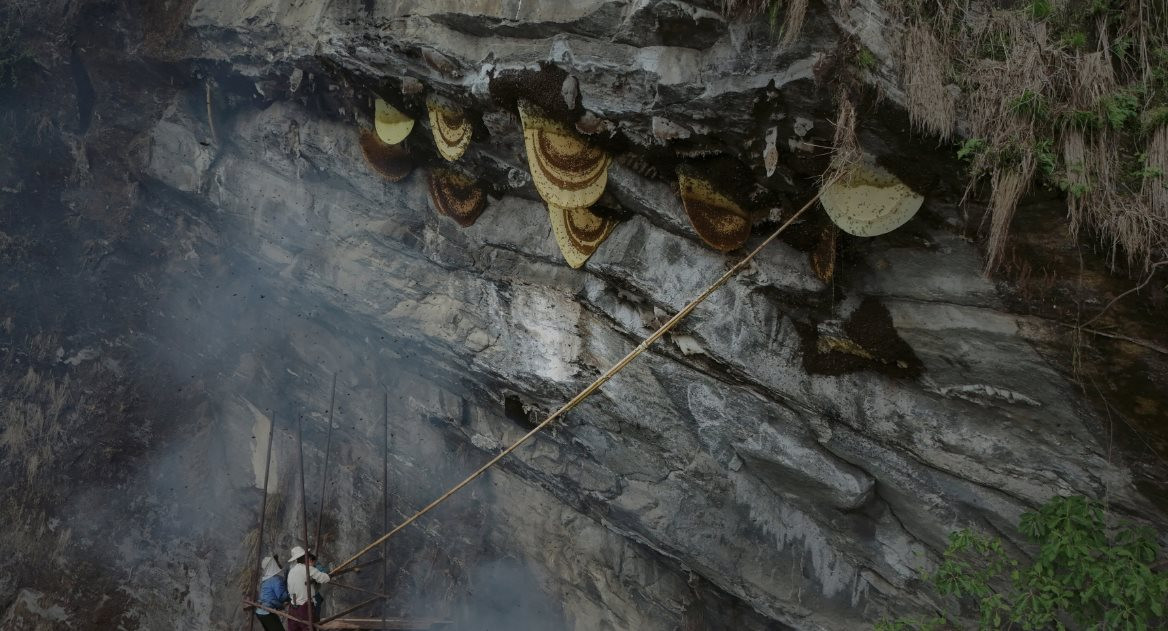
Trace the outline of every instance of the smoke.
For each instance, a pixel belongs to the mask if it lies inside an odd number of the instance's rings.
[[[355,270],[345,260],[374,227],[348,204],[370,193],[297,156],[282,156],[270,136],[292,129],[286,118],[279,129],[241,94],[223,94],[238,83],[252,90],[254,82],[218,77],[217,103],[234,103],[235,111],[214,111],[222,146],[208,146],[202,81],[189,78],[165,116],[172,142],[153,148],[131,188],[110,150],[132,154],[138,147],[90,145],[86,182],[46,181],[42,190],[68,188],[79,206],[108,179],[123,184],[91,206],[109,205],[110,236],[77,219],[91,234],[67,232],[58,200],[44,195],[55,213],[39,223],[26,251],[54,250],[54,259],[15,262],[4,279],[37,278],[59,290],[49,293],[24,284],[9,305],[24,304],[15,316],[18,335],[29,335],[33,324],[57,332],[74,381],[98,365],[126,385],[114,398],[91,380],[77,386],[88,406],[101,406],[108,414],[88,414],[70,437],[68,457],[53,463],[53,481],[61,487],[47,527],[60,539],[40,563],[22,564],[45,569],[0,581],[0,600],[27,586],[50,592],[79,617],[105,592],[106,628],[229,628],[240,622],[239,592],[252,565],[264,436],[274,424],[274,469],[264,547],[282,556],[303,538],[295,423],[303,415],[308,526],[313,531],[319,513],[330,377],[340,371],[331,461],[324,505],[324,563],[335,562],[384,532],[381,504],[382,391],[391,387],[391,522],[398,523],[488,457],[451,427],[466,415],[467,398],[411,374],[420,371],[415,353],[363,315],[378,309],[355,301],[392,300],[349,289],[370,279],[330,277]],[[495,525],[485,505],[493,501],[481,482],[390,543],[392,614],[454,617],[464,629],[564,629],[563,614],[527,566],[481,544]],[[113,112],[103,93],[123,94],[117,113],[148,130],[158,119],[142,102],[166,103],[173,93],[134,84],[134,77],[111,78],[107,67],[88,68],[99,91],[88,138],[100,137]],[[329,587],[333,612],[364,598]],[[365,588],[379,588],[378,571],[344,579]],[[78,595],[53,576],[62,574],[93,591]],[[15,222],[5,224],[5,234],[20,238]],[[374,206],[391,202],[384,196],[362,202]],[[116,466],[119,475],[98,475]]]
[[[471,573],[466,597],[459,603],[453,628],[459,631],[559,631],[569,627],[561,607],[542,588],[535,576],[524,563],[510,559],[501,559],[480,564]]]

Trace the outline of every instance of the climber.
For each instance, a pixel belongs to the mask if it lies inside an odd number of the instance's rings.
[[[309,598],[309,588],[308,583],[309,577],[315,584],[323,584],[330,581],[329,575],[316,569],[314,565],[314,556],[310,553],[306,553],[302,547],[297,546],[292,549],[289,561],[290,565],[287,582],[287,588],[290,595],[291,605],[289,609],[289,615],[304,620],[309,620],[310,614],[315,622],[316,616]],[[289,619],[288,631],[310,631],[309,626]]]
[[[274,556],[268,556],[263,559],[262,566],[262,575],[259,594],[259,603],[265,607],[275,610],[281,610],[287,605],[289,598],[285,582],[278,559]],[[284,627],[279,617],[263,609],[256,608],[255,613],[265,631],[284,631]]]
[[[315,586],[313,592],[314,614],[314,620],[320,620],[324,618],[323,609],[324,601],[323,590]],[[308,554],[314,568],[320,572],[330,576],[330,580],[334,575],[327,564],[321,564],[313,552],[309,550]]]

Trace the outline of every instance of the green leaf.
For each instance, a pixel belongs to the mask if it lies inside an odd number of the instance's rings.
[[[1036,511],[1022,515],[1018,528],[1038,545],[1038,554],[1031,563],[1008,557],[1001,540],[966,530],[950,533],[950,545],[933,579],[941,593],[978,598],[980,627],[988,629],[1000,628],[1004,620],[1025,629],[1063,628],[1059,618],[1074,620],[1082,628],[1133,629],[1154,627],[1154,622],[1162,622],[1168,596],[1168,576],[1152,569],[1161,552],[1153,530],[1123,522],[1109,532],[1107,512],[1102,504],[1076,496],[1053,499]],[[1001,593],[994,588],[1007,578],[1010,588]],[[1116,533],[1109,541],[1108,532]]]
[[[1040,20],[1047,18],[1055,11],[1051,0],[1033,0],[1028,7],[1029,12],[1033,18]]]
[[[985,151],[987,145],[985,140],[978,138],[970,138],[963,142],[956,154],[957,158],[961,160],[972,160]],[[951,546],[956,542],[951,536]]]

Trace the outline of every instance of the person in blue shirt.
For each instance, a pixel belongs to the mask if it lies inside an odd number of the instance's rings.
[[[261,567],[261,576],[259,604],[274,610],[283,609],[289,601],[289,596],[279,562],[274,556],[268,556],[263,561]],[[265,631],[284,631],[284,626],[279,617],[267,611],[257,608],[255,613]]]

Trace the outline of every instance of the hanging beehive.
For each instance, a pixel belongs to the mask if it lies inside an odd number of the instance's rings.
[[[382,99],[378,97],[375,101],[375,128],[378,136],[384,144],[393,145],[401,143],[409,134],[414,126],[414,120]]]
[[[377,133],[367,130],[361,133],[359,143],[365,160],[373,169],[392,182],[398,182],[408,176],[414,166],[412,158],[408,150],[400,144],[387,144],[382,141]]]
[[[565,259],[572,268],[580,268],[611,233],[617,221],[598,215],[588,208],[563,208],[549,203],[548,207],[550,220],[557,243]]]
[[[565,208],[588,208],[599,199],[605,188],[610,157],[603,149],[589,145],[584,138],[561,123],[549,119],[535,106],[520,100],[519,109],[529,167],[535,187],[547,204]]]
[[[430,201],[438,213],[451,218],[464,228],[473,225],[486,207],[486,193],[475,181],[466,176],[448,169],[432,169],[427,176]]]
[[[843,231],[855,236],[870,237],[887,233],[901,226],[914,216],[923,203],[923,197],[913,191],[896,177],[884,169],[874,165],[861,163],[853,166],[848,172],[825,188],[819,200],[833,222]]]
[[[816,349],[819,354],[836,353],[843,353],[864,359],[871,360],[877,360],[872,354],[854,341],[847,338],[827,335],[820,335],[816,341]]]
[[[736,203],[726,196],[718,192],[710,182],[686,169],[681,169],[679,173],[679,188],[684,208],[697,234],[710,246],[721,251],[730,251],[742,246],[750,236],[751,222],[746,212]]]
[[[473,127],[470,120],[462,109],[456,105],[440,102],[436,99],[427,99],[427,109],[432,132],[439,154],[448,161],[456,161],[464,155],[471,141],[473,134]]]
[[[830,282],[833,276],[837,252],[838,232],[834,225],[828,225],[822,230],[815,248],[809,255],[811,266],[817,277],[825,283]]]

